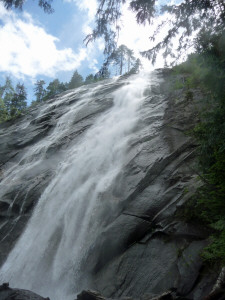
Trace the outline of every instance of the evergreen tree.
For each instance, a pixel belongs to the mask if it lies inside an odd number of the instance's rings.
[[[126,60],[125,56],[126,58],[126,51],[127,47],[124,45],[123,45],[119,46],[119,47],[116,52],[117,52],[118,59],[119,63],[119,68],[120,72],[119,70],[120,73],[118,74],[122,75],[123,73],[123,68]]]
[[[33,99],[30,105],[30,107],[34,107],[38,105],[38,102],[34,100]]]
[[[0,97],[0,123],[6,121],[9,117],[9,115],[5,106],[3,99]]]
[[[14,94],[15,93],[12,83],[12,79],[11,81],[10,77],[6,77],[5,85],[2,88],[3,93],[2,94],[5,107],[9,114],[10,113],[12,102],[12,98],[13,100]]]
[[[12,99],[10,107],[10,113],[11,117],[15,116],[19,114],[24,111],[27,105],[26,101],[27,97],[27,93],[24,84],[22,84],[18,83],[16,87],[15,92]]]
[[[38,103],[43,101],[46,94],[46,90],[44,89],[45,81],[43,80],[37,80],[37,82],[35,84],[34,93],[36,97],[36,100]]]
[[[130,72],[131,66],[135,60],[134,54],[133,50],[132,50],[128,48],[127,48],[126,52],[127,58],[128,73]]]
[[[6,9],[10,9],[15,8],[22,9],[23,6],[25,2],[25,0],[1,0],[6,8]],[[49,14],[54,12],[54,10],[51,5],[52,0],[39,0],[38,3],[39,6],[43,9],[45,13],[49,13]]]
[[[141,60],[138,58],[138,60],[137,58],[133,67],[130,71],[130,73],[139,73],[141,68],[142,68]]]
[[[76,88],[82,85],[83,83],[83,77],[79,74],[77,70],[75,70],[71,79],[68,86],[70,90],[71,89]]]
[[[93,74],[91,74],[87,76],[84,83],[87,84],[89,84],[95,82],[95,79]]]
[[[127,47],[125,45],[121,45],[114,51],[113,52],[109,58],[109,60],[114,66],[118,66],[119,68],[119,75],[122,75],[123,73],[124,66],[126,62],[126,57]]]
[[[108,66],[112,65],[114,69],[115,67],[119,69],[119,75],[124,75],[122,74],[126,73],[125,67],[127,66],[127,72],[129,73],[132,65],[133,67],[136,61],[135,58],[133,54],[133,50],[129,49],[127,46],[123,45],[121,45],[113,51],[111,55],[108,57],[106,61],[103,65],[105,64],[105,66],[110,67]]]
[[[46,90],[48,90],[45,92],[47,92],[43,99],[44,100],[51,98],[55,96],[60,93],[61,93],[67,89],[66,85],[58,80],[59,79],[56,79],[49,83],[49,84]]]
[[[0,86],[0,98],[2,98],[4,91],[4,86]]]
[[[96,73],[94,77],[95,81],[98,81],[110,78],[110,73],[108,67],[108,61],[104,63],[103,64],[99,71]]]

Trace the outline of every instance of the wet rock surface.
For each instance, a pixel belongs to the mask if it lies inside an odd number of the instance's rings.
[[[44,298],[40,296],[39,295],[27,290],[17,289],[9,287],[9,284],[7,283],[2,283],[4,284],[0,285],[0,300],[51,300],[47,297],[48,298]]]
[[[9,283],[3,283],[0,287],[0,300],[50,300],[48,297],[44,298],[39,295],[28,290],[24,290],[20,289],[12,288],[9,287]],[[175,290],[171,290],[159,295],[144,295],[144,297],[139,299],[148,300],[189,300],[178,296],[177,295]],[[106,298],[98,292],[93,290],[85,290],[87,291],[83,291],[79,294],[77,296],[76,300],[106,300],[111,298]],[[126,297],[125,298],[121,298],[115,299],[113,300],[132,300],[132,298]]]
[[[133,137],[129,144],[129,149],[123,170],[115,180],[116,184],[102,196],[102,200],[107,199],[107,204],[97,213],[103,229],[99,234],[92,248],[84,257],[81,266],[91,275],[87,283],[81,276],[80,281],[81,288],[98,289],[106,298],[121,299],[127,297],[138,298],[142,295],[153,295],[142,299],[203,299],[210,291],[217,277],[217,272],[209,274],[205,272],[199,253],[207,243],[208,232],[203,228],[194,226],[176,217],[177,210],[190,198],[201,183],[196,180],[197,176],[195,171],[196,159],[196,144],[186,133],[198,120],[195,108],[200,104],[202,95],[199,91],[192,91],[192,98],[188,100],[183,91],[171,92],[167,72],[160,70],[157,74],[161,81],[151,82],[145,96],[145,100],[140,110],[141,117],[134,131]],[[69,105],[77,105],[87,91],[84,87],[76,91],[70,91],[44,104],[38,109],[31,109],[27,115],[15,121],[0,125],[1,144],[0,149],[1,173],[0,210],[0,264],[4,261],[9,252],[22,232],[38,200],[52,178],[65,154],[64,150],[78,142],[89,127],[91,127],[98,115],[106,111],[113,105],[111,92],[122,86],[119,80],[116,84],[111,83],[94,92],[95,100],[89,103],[70,119],[73,125],[67,136],[60,136],[58,130],[55,140],[45,142],[42,148],[35,148],[36,143],[53,132],[60,116],[69,114]],[[101,295],[92,298],[91,293],[76,298],[80,300],[103,299]],[[176,289],[176,298],[170,293],[160,297],[155,295],[159,295],[172,288]],[[0,299],[21,299],[13,297]]]
[[[188,300],[188,299],[177,296],[176,292],[173,288],[172,290],[168,291],[165,292],[160,295],[147,294],[140,298],[135,298],[137,299],[150,300]],[[100,293],[93,290],[86,290],[88,291],[83,291],[78,295],[76,300],[101,300],[112,299],[103,297]],[[130,297],[125,297],[123,298],[119,298],[117,299],[124,300],[130,300],[134,299]]]
[[[145,294],[139,298],[125,297],[118,298],[114,299],[104,297],[100,292],[93,290],[85,290],[78,294],[75,300],[191,300],[191,298],[187,298],[180,296],[176,289],[173,288],[159,295],[153,294]],[[39,295],[28,290],[17,289],[9,287],[9,283],[3,283],[0,287],[0,300],[50,300],[49,296],[45,298]],[[223,300],[225,296],[225,292],[224,289],[220,289],[211,293],[204,298],[204,300]]]
[[[108,109],[112,106],[112,96],[106,96],[111,92],[117,89],[121,84],[114,84],[105,85],[102,89],[96,92],[96,99],[87,105],[79,111],[77,115],[72,118],[73,125],[65,137],[56,131],[55,138],[53,133],[59,117],[69,112],[71,105],[77,105],[77,102],[82,99],[82,94],[87,96],[87,88],[83,87],[78,91],[67,92],[65,96],[57,97],[43,104],[38,108],[30,109],[27,115],[0,125],[0,135],[1,139],[0,150],[0,253],[0,265],[2,264],[18,238],[23,231],[30,216],[41,195],[55,174],[57,167],[63,159],[64,155],[64,150],[71,146],[71,144],[78,142],[81,137],[94,122],[98,115]],[[48,138],[53,136],[53,141],[49,140],[40,147],[38,142],[43,138]]]
[[[193,97],[191,101],[186,99],[183,90],[175,93],[168,93],[167,81],[159,88],[154,87],[154,93],[147,97],[142,112],[142,120],[138,125],[137,135],[133,139],[129,155],[129,160],[120,177],[112,197],[116,194],[122,204],[117,211],[121,210],[106,226],[96,242],[94,250],[87,258],[92,276],[93,284],[92,288],[96,288],[108,297],[115,298],[129,296],[138,297],[144,293],[153,293],[158,294],[173,287],[177,289],[179,295],[192,299],[202,299],[211,289],[217,273],[208,275],[204,274],[204,270],[200,255],[201,251],[207,244],[208,233],[206,229],[192,224],[188,224],[176,216],[177,211],[193,194],[201,182],[197,180],[195,152],[197,145],[186,133],[198,120],[195,107],[201,104],[201,95],[199,91],[193,91]]]

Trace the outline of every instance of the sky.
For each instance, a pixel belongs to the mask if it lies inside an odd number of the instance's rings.
[[[84,78],[90,73],[95,74],[101,66],[104,59],[103,53],[104,45],[101,39],[86,46],[83,41],[86,35],[90,33],[95,24],[94,22],[97,5],[97,0],[53,0],[52,5],[54,9],[54,14],[47,14],[37,5],[37,1],[27,0],[23,7],[23,11],[17,10],[7,11],[0,2],[0,84],[4,84],[6,76],[10,76],[13,80],[14,86],[18,81],[24,83],[28,92],[28,103],[35,99],[33,93],[34,83],[38,80],[43,79],[47,84],[56,78],[63,82],[68,82],[71,78],[72,74],[76,69]],[[134,14],[124,6],[123,12],[122,27],[117,45],[124,44],[129,48],[134,50],[136,56],[138,57],[140,51],[150,48],[151,44],[148,38],[155,28],[149,26],[138,26],[135,21]],[[160,56],[154,67],[164,67],[163,59]],[[143,63],[149,70],[154,68],[147,60]],[[162,3],[167,1],[161,0]]]

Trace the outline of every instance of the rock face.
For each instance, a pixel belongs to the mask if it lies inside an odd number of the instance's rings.
[[[5,284],[0,285],[0,300],[51,300],[48,298],[44,298],[32,292],[27,290],[17,289],[10,288],[8,283],[3,283]]]
[[[76,281],[76,291],[86,288],[98,289],[107,298],[133,297],[137,298],[160,294],[175,287],[181,297],[191,299],[201,299],[210,292],[218,274],[206,274],[199,254],[207,242],[208,233],[205,229],[187,223],[176,216],[177,211],[192,195],[200,183],[195,172],[196,143],[185,132],[192,128],[197,121],[196,107],[200,105],[201,93],[195,90],[189,99],[184,91],[173,92],[168,81],[169,71],[159,70],[149,77],[149,85],[145,92],[145,97],[138,112],[139,118],[128,141],[128,146],[122,169],[117,175],[113,185],[99,194],[102,205],[98,207],[95,215],[101,226],[92,244],[85,252],[79,263],[80,276]],[[113,106],[113,93],[127,82],[121,78],[115,82],[109,81],[102,84],[101,89],[96,90],[94,85],[67,92],[37,108],[31,109],[27,115],[17,120],[0,125],[1,142],[0,151],[1,168],[0,229],[0,262],[4,262],[9,252],[22,232],[40,197],[55,175],[58,166],[65,157],[67,150],[79,143],[101,114],[106,114]],[[59,122],[64,116],[72,125],[66,135],[61,135],[59,130],[67,123]],[[70,108],[84,101],[91,94],[92,100],[76,109],[76,114],[70,114]],[[52,245],[57,248],[63,235],[57,234]],[[45,142],[39,147],[39,142],[45,138]],[[55,127],[57,131],[54,136]]]
[[[182,298],[178,296],[177,296],[175,291],[168,291],[160,295],[147,295],[149,296],[145,297],[145,300],[187,300],[189,299]],[[83,291],[79,294],[77,296],[77,300],[105,300],[108,299],[104,297],[99,293],[95,291],[89,290],[85,291]],[[133,298],[118,298],[122,300],[123,299],[131,300]]]
[[[61,97],[53,99],[42,105],[38,109],[34,108],[29,110],[28,114],[15,120],[0,124],[0,134],[1,138],[0,153],[0,180],[1,184],[0,191],[0,265],[2,264],[23,230],[31,214],[41,195],[51,180],[54,176],[56,168],[63,158],[64,150],[69,148],[74,143],[78,143],[81,138],[99,115],[112,106],[112,98],[104,99],[104,96],[121,86],[121,83],[105,85],[98,94],[96,100],[86,105],[81,109],[73,120],[73,126],[66,135],[61,135],[57,131],[54,137],[54,130],[60,117],[68,114],[72,106],[76,105],[78,100],[82,101],[82,93],[88,98],[88,89],[84,87],[77,91],[66,93],[66,97],[61,94]],[[39,145],[43,138],[47,139],[43,144]],[[47,140],[50,135],[52,140]]]
[[[138,297],[144,294],[153,293],[158,294],[173,287],[177,289],[179,295],[193,299],[201,299],[208,294],[217,275],[212,274],[204,276],[204,271],[201,259],[199,255],[204,246],[206,246],[208,234],[204,228],[194,226],[176,218],[176,212],[191,196],[200,183],[197,179],[195,155],[196,143],[185,133],[197,123],[197,106],[201,104],[202,94],[195,89],[192,99],[187,99],[184,91],[168,93],[169,87],[165,81],[161,86],[153,89],[151,95],[146,100],[146,106],[143,110],[142,121],[139,125],[139,130],[132,144],[132,151],[134,145],[138,145],[138,150],[124,170],[125,175],[119,179],[118,193],[124,199],[122,212],[105,229],[97,243],[99,251],[93,251],[99,254],[94,258],[95,264],[92,271],[93,277],[93,283],[92,288],[96,288],[108,297],[115,298],[127,296]],[[159,114],[160,104],[166,106],[163,114]],[[164,119],[159,131],[157,127],[159,119]]]

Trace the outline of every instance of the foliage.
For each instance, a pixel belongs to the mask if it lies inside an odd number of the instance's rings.
[[[10,111],[10,116],[13,117],[14,117],[22,113],[25,109],[27,105],[26,101],[27,97],[26,89],[25,88],[24,84],[22,84],[18,83],[16,87],[15,92],[11,100]]]
[[[107,61],[108,64],[112,64],[115,66],[119,67],[119,75],[121,75],[124,73],[125,65],[127,65],[127,72],[130,72],[131,65],[133,65],[135,61],[135,58],[133,54],[133,50],[130,49],[124,45],[120,45],[117,49],[115,49],[109,57]]]
[[[201,112],[201,121],[195,128],[193,133],[199,144],[198,153],[200,170],[205,183],[196,193],[190,207],[192,214],[194,210],[195,217],[212,229],[212,235],[210,239],[211,242],[207,248],[203,251],[202,255],[204,259],[211,263],[220,263],[225,265],[225,192],[225,110],[225,52],[224,48],[225,38],[225,31],[213,33],[204,29],[195,41],[198,53],[190,56],[187,62],[175,68],[176,73],[182,72],[187,74],[186,87],[192,87],[201,86],[206,93],[206,109]]]
[[[123,68],[125,63],[126,47],[125,45],[122,45],[120,46],[116,49],[115,49],[109,58],[109,61],[113,62],[114,64],[115,65],[119,67],[119,75],[122,75],[123,73]]]
[[[211,263],[216,263],[220,262],[223,265],[225,265],[225,256],[224,252],[225,246],[225,226],[222,231],[218,233],[217,233],[210,237],[210,242],[211,242],[209,246],[205,248],[202,254],[203,259]]]
[[[82,85],[83,83],[83,77],[79,74],[77,70],[75,70],[69,83],[68,88],[71,89],[76,88]]]
[[[7,110],[4,103],[3,99],[0,97],[0,123],[1,123],[7,120],[9,117]]]
[[[37,80],[36,84],[35,82],[34,95],[35,93],[37,103],[42,102],[43,102],[46,94],[46,90],[44,89],[45,81],[43,80]]]
[[[84,84],[89,84],[95,82],[95,79],[93,74],[91,74],[87,76],[85,80]]]
[[[94,77],[95,81],[98,81],[103,80],[109,78],[110,78],[110,74],[108,66],[108,62],[106,62],[108,61],[104,62],[102,66],[98,72],[96,73]]]
[[[22,9],[23,6],[25,2],[25,0],[0,0],[4,5],[7,8],[5,9],[10,9],[14,8],[18,9]],[[53,13],[54,11],[54,10],[51,5],[52,0],[39,0],[38,3],[39,6],[43,9],[45,13]]]
[[[136,20],[138,24],[151,23],[155,17],[164,14],[169,16],[163,22],[159,24],[156,30],[150,38],[154,42],[157,35],[164,30],[165,32],[164,26],[169,26],[170,30],[166,29],[166,35],[150,49],[142,52],[143,56],[149,58],[154,63],[159,52],[159,50],[164,49],[164,57],[169,55],[175,59],[173,41],[175,37],[179,36],[179,44],[177,48],[178,56],[181,56],[181,51],[185,52],[192,44],[192,34],[203,28],[211,28],[212,32],[216,32],[220,33],[223,30],[225,21],[225,5],[224,1],[218,0],[207,0],[195,1],[197,0],[182,1],[178,4],[163,5],[159,9],[157,0],[99,0],[99,4],[96,17],[96,27],[91,34],[88,35],[85,40],[87,44],[92,41],[100,37],[103,37],[105,42],[105,49],[104,53],[110,56],[116,48],[116,38],[120,29],[119,23],[121,15],[122,6],[127,3],[132,11],[136,14]]]
[[[134,64],[132,68],[130,69],[129,73],[133,74],[134,73],[139,73],[141,68],[142,68],[142,64],[140,59],[138,59],[140,58],[136,59]]]
[[[110,71],[114,71],[114,73],[121,75],[134,73],[138,73],[141,67],[141,63],[140,59],[136,59],[134,56],[133,50],[129,49],[126,45],[121,45],[113,51],[107,58],[103,64],[102,69],[101,67],[100,72],[102,72],[104,78],[108,77],[106,75],[110,68]]]
[[[53,81],[49,83],[48,87],[46,89],[46,93],[43,99],[44,100],[46,100],[55,96],[60,93],[61,93],[66,90],[68,89],[66,85],[58,80],[59,79],[57,79],[53,80]]]
[[[27,95],[26,90],[24,84],[19,83],[17,84],[15,90],[12,84],[12,80],[8,77],[6,77],[5,83],[4,85],[0,87],[0,122],[6,121],[19,115],[25,111],[27,105],[26,101]]]
[[[10,77],[6,77],[5,84],[2,88],[2,95],[5,106],[8,113],[10,113],[11,106],[11,102],[15,91],[14,90],[12,83],[12,79],[11,81]]]

